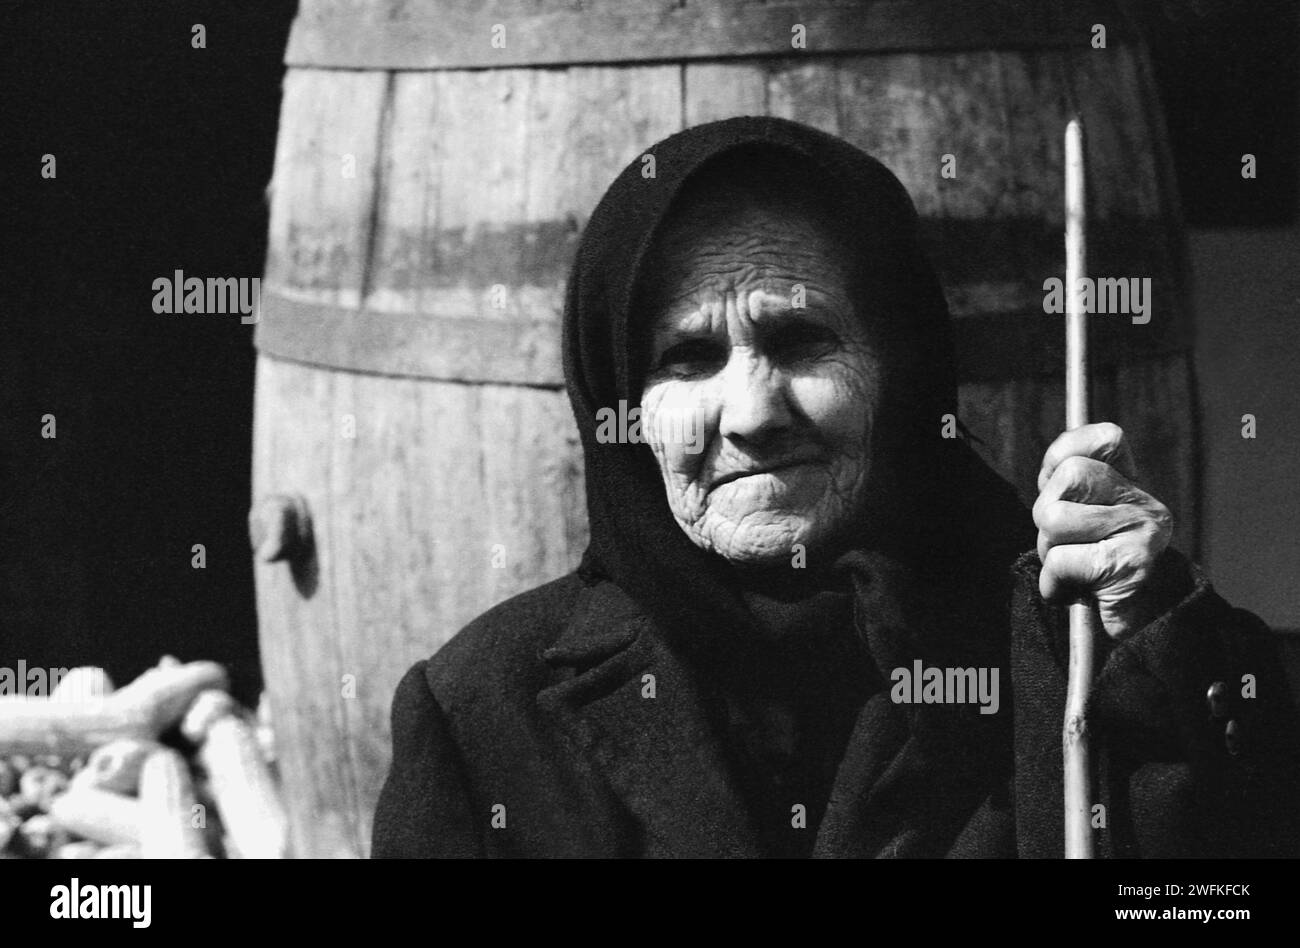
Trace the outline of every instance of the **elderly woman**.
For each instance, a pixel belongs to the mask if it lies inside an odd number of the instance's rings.
[[[956,411],[952,345],[945,297],[918,246],[915,209],[901,184],[884,166],[841,140],[782,119],[738,118],[692,128],[656,144],[653,176],[639,159],[621,173],[589,220],[569,282],[563,335],[567,387],[583,442],[591,543],[577,572],[493,608],[402,679],[393,702],[394,760],[375,815],[375,856],[1060,856],[1063,836],[1060,734],[1067,650],[1063,603],[1085,591],[1096,598],[1104,628],[1091,707],[1100,764],[1093,809],[1099,853],[1116,856],[1291,854],[1297,841],[1289,789],[1299,773],[1293,711],[1268,629],[1217,596],[1196,568],[1169,547],[1171,514],[1134,481],[1129,451],[1117,426],[1098,423],[1061,435],[1045,454],[1033,517],[960,438],[943,437],[942,415]],[[621,406],[642,410],[622,439],[608,420]]]

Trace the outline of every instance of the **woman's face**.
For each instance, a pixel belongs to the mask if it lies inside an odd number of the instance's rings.
[[[733,195],[730,199],[696,201],[677,211],[660,236],[650,269],[652,324],[646,382],[642,396],[642,431],[659,464],[670,508],[679,525],[696,544],[739,564],[776,564],[837,538],[861,506],[869,466],[868,447],[880,390],[880,364],[849,296],[846,263],[829,232],[802,210]]]

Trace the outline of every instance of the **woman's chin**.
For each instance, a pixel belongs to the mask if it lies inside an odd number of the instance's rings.
[[[709,494],[707,505],[698,517],[678,517],[678,523],[697,546],[715,553],[735,566],[805,568],[811,565],[808,558],[824,550],[847,524],[849,505],[838,503],[839,494],[827,490],[826,478],[819,470],[816,476],[788,477],[778,480],[770,475],[747,477],[723,485]]]
[[[733,565],[748,567],[793,566],[805,559],[808,548],[817,542],[819,532],[808,522],[799,518],[789,518],[784,520],[729,532],[718,531],[708,544],[709,548]]]

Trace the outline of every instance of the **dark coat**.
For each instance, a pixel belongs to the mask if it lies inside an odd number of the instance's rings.
[[[691,671],[631,600],[609,582],[589,586],[572,574],[501,604],[471,624],[431,659],[413,667],[399,685],[392,708],[394,761],[375,816],[373,854],[377,857],[482,856],[762,856],[758,820],[795,832],[789,812],[749,813]],[[1168,613],[1117,646],[1103,645],[1091,707],[1099,742],[1105,827],[1097,833],[1100,856],[1291,856],[1297,852],[1293,784],[1297,771],[1294,714],[1270,632],[1254,615],[1227,606],[1195,568],[1169,554],[1186,594]],[[980,800],[959,788],[910,783],[922,757],[943,746],[943,735],[924,734],[915,708],[893,702],[887,689],[868,700],[858,719],[817,835],[815,856],[1060,857],[1063,837],[1060,726],[1067,650],[1064,611],[1044,604],[1037,593],[1038,558],[1031,552],[1015,562],[1009,619],[1011,695],[1014,714],[1011,766]],[[1207,705],[1207,690],[1217,681],[1225,684],[1226,705],[1217,718]],[[1244,675],[1255,675],[1255,698],[1241,698]],[[654,675],[654,698],[646,697],[646,674]]]

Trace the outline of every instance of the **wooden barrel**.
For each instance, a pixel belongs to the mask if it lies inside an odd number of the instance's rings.
[[[1091,244],[1095,273],[1154,278],[1155,308],[1146,326],[1118,316],[1095,320],[1099,416],[1117,420],[1133,434],[1157,493],[1187,518],[1195,515],[1195,427],[1175,201],[1155,97],[1139,45],[1108,6],[1072,3],[1068,17],[1032,0],[826,2],[598,3],[579,11],[567,0],[302,0],[289,45],[271,204],[270,240],[257,343],[254,486],[261,555],[256,570],[262,658],[299,856],[366,855],[373,807],[389,762],[388,706],[399,675],[490,605],[573,568],[586,542],[580,451],[562,386],[558,343],[564,278],[585,219],[617,172],[655,141],[689,125],[741,114],[785,116],[835,133],[885,161],[914,195],[957,317],[963,379],[960,408],[990,460],[1030,497],[1042,450],[1062,425],[1060,318],[1043,315],[1043,279],[1062,273],[1061,133],[1072,102],[1088,122],[1094,222]],[[1094,22],[1107,26],[1106,49],[1092,47]]]

